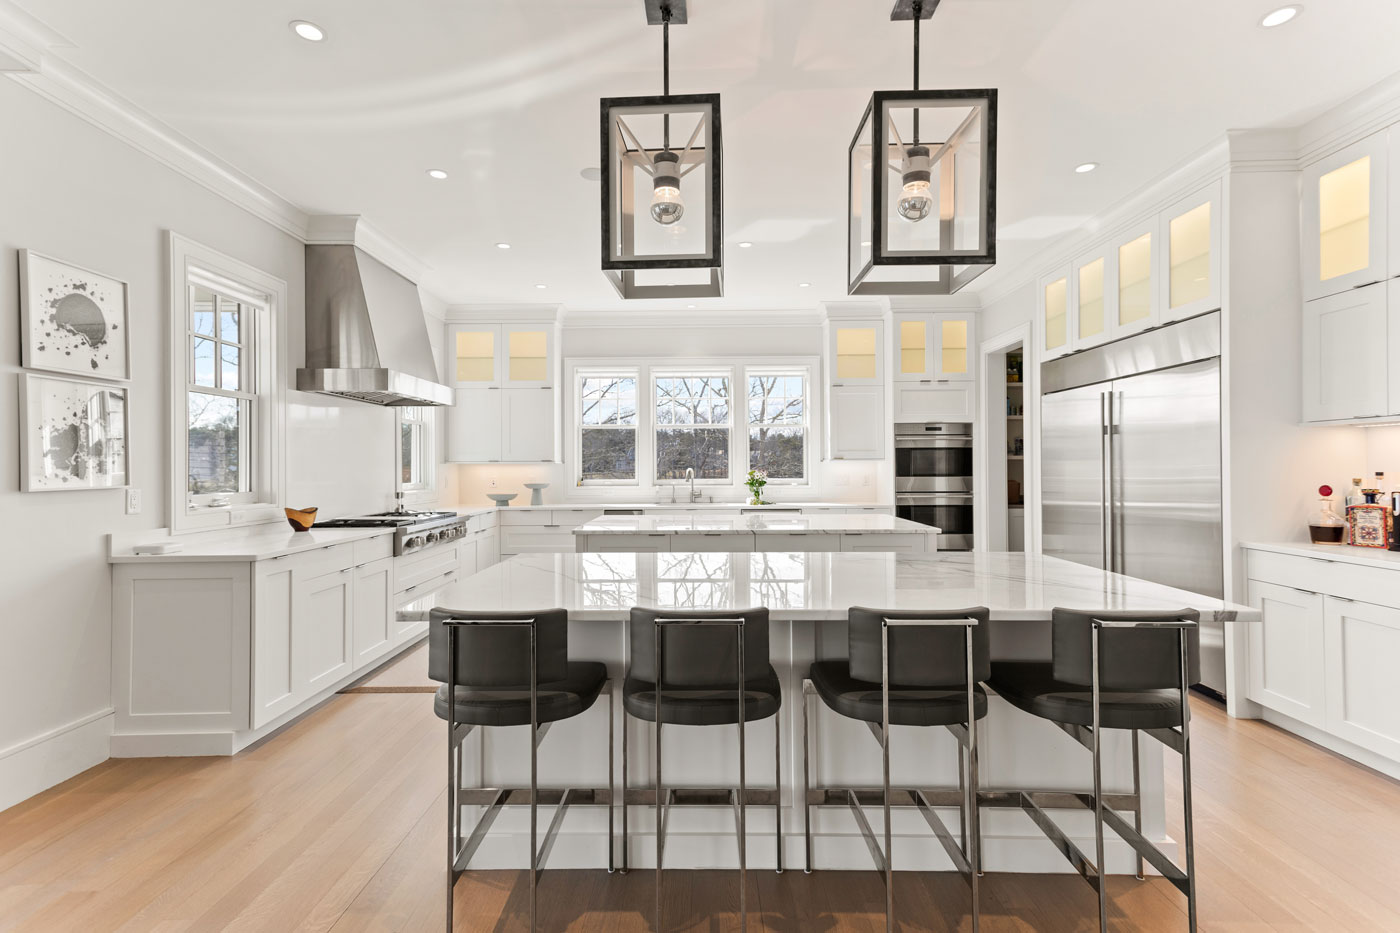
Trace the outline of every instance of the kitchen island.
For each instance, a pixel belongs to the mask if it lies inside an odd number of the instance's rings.
[[[752,512],[736,515],[607,515],[577,526],[573,532],[578,553],[630,552],[854,552],[877,551],[920,553],[937,551],[938,528],[887,515],[875,514],[799,514],[792,512]]]
[[[1058,607],[1105,610],[1191,608],[1230,627],[1258,621],[1253,609],[1053,558],[1016,553],[665,552],[542,554],[513,557],[440,591],[437,604],[479,611],[517,611],[559,606],[571,612],[569,653],[574,660],[602,660],[619,691],[628,662],[625,621],[632,606],[672,609],[735,609],[761,605],[771,610],[771,659],[785,690],[779,716],[748,725],[749,787],[770,787],[775,744],[781,756],[782,829],[787,867],[800,867],[802,854],[802,683],[813,660],[847,655],[845,614],[852,605],[897,609],[956,609],[979,605],[991,609],[991,648],[995,659],[1049,658],[1051,609]],[[1089,754],[1068,735],[991,695],[988,716],[979,723],[982,787],[1087,791],[1091,775]],[[880,751],[864,724],[838,716],[810,699],[812,785],[876,786],[880,781]],[[538,749],[542,785],[598,786],[607,783],[608,706],[604,697],[588,713],[556,727]],[[684,786],[733,786],[737,781],[737,751],[732,730],[668,726],[664,771]],[[989,808],[983,811],[984,862],[990,871],[1062,872],[1069,866],[1022,812]],[[734,867],[731,811],[686,809],[671,814],[666,853],[667,867]],[[957,787],[957,746],[946,732],[897,727],[892,736],[892,780],[896,786]],[[869,855],[849,811],[813,808],[814,860],[821,869],[870,869]],[[528,772],[526,729],[496,729],[483,739],[485,761],[469,750],[468,783],[517,784]],[[607,823],[605,811],[583,808],[571,811],[560,829],[550,866],[596,868]],[[895,844],[901,869],[946,870],[951,866],[918,813],[895,812]],[[1156,741],[1141,745],[1143,834],[1174,853],[1165,836],[1163,751]],[[505,813],[473,861],[481,868],[520,868],[528,848],[526,815]],[[1107,732],[1104,744],[1105,791],[1121,795],[1132,788],[1132,746],[1126,733]],[[750,868],[773,867],[773,808],[753,806],[748,815]],[[634,787],[651,780],[651,725],[629,717],[614,724],[627,730]],[[653,812],[645,806],[630,810],[632,865],[649,868],[655,848]],[[1093,851],[1092,819],[1079,808],[1051,813],[1082,851]],[[1115,874],[1134,870],[1130,849],[1110,834],[1107,864]],[[957,810],[940,811],[949,827],[957,825]]]

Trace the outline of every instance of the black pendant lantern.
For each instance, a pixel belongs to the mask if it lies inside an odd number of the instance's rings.
[[[921,20],[931,18],[940,0],[897,0],[891,13],[891,21],[913,21],[914,90],[874,92],[849,149],[848,295],[923,295],[955,293],[995,263],[996,89],[919,90],[919,27]]]
[[[649,24],[663,27],[663,92],[661,96],[601,98],[602,269],[623,299],[722,297],[722,178],[720,98],[718,94],[671,95],[669,80],[669,27],[687,22],[686,0],[644,0]]]

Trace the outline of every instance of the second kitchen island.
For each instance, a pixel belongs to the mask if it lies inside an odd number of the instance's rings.
[[[574,532],[577,553],[629,552],[634,553],[681,552],[872,552],[927,553],[937,551],[938,528],[886,515],[806,515],[776,512],[771,514],[709,515],[645,515],[605,516],[578,526]]]

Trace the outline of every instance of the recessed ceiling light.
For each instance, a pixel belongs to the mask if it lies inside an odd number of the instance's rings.
[[[1295,18],[1302,11],[1302,6],[1298,4],[1292,4],[1275,10],[1267,14],[1260,20],[1259,25],[1265,28],[1273,28],[1284,24]]]
[[[447,178],[449,174],[445,171],[440,169],[429,169],[426,174],[431,178],[438,180],[442,180]]]
[[[501,242],[497,242],[495,245],[498,249],[507,250],[511,248],[511,246],[509,243]]]
[[[539,289],[546,289],[548,285],[542,284],[535,284],[534,288]]]
[[[580,172],[580,176],[586,180],[595,182],[601,180],[601,170],[597,167],[585,167]]]
[[[689,304],[685,306],[688,309],[695,309],[697,306],[693,304]]]
[[[308,21],[296,20],[289,24],[291,29],[300,37],[308,41],[315,42],[320,42],[325,38],[325,34],[323,30],[315,24]]]
[[[738,242],[738,246],[741,248],[749,248],[753,246],[753,243],[748,241]]]
[[[1099,167],[1099,164],[1095,162],[1086,162],[1076,166],[1074,170],[1077,173],[1083,174],[1091,172],[1095,170]]]
[[[799,288],[809,288],[811,283],[806,282],[803,282],[798,285]]]

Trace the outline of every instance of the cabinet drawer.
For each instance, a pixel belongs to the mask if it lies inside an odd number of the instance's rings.
[[[590,553],[657,553],[669,551],[668,535],[658,534],[630,534],[620,535],[608,534],[590,535],[579,538],[580,549]]]
[[[1251,549],[1247,551],[1246,578],[1307,591],[1400,608],[1400,567],[1394,570],[1378,567],[1370,567],[1319,557],[1305,557]]]
[[[893,388],[894,404],[894,421],[899,422],[972,421],[974,417],[974,385],[965,382],[946,385],[897,383]]]
[[[388,557],[392,557],[393,547],[393,534],[385,534],[354,542],[352,551],[354,563],[357,566]]]
[[[760,552],[836,552],[841,550],[841,536],[834,534],[793,532],[777,534],[759,534],[754,536],[755,545],[754,550]]]
[[[841,535],[841,551],[846,552],[877,552],[922,553],[926,551],[927,536],[915,534],[859,533],[846,533]]]
[[[748,533],[714,532],[710,533],[678,534],[670,535],[670,552],[750,552],[755,549],[754,534]]]
[[[539,525],[514,526],[508,525],[501,529],[501,553],[507,554],[550,553],[569,552],[575,549],[573,533],[569,530]]]
[[[603,514],[603,508],[572,508],[551,510],[551,519],[550,525],[565,529],[572,529],[595,519],[600,518]]]
[[[544,509],[512,509],[508,508],[497,510],[496,517],[499,525],[506,529],[518,526],[541,526],[554,524],[552,510]]]
[[[355,541],[345,543],[260,561],[260,569],[275,570],[286,568],[311,576],[342,570],[355,565]]]
[[[428,552],[405,558],[401,557],[396,563],[395,574],[395,592],[401,593],[430,581],[449,575],[455,575],[460,567],[461,549],[457,544],[447,546],[439,546]]]

